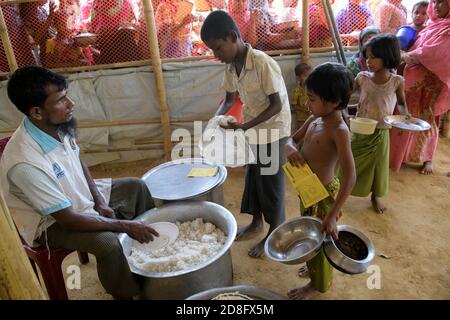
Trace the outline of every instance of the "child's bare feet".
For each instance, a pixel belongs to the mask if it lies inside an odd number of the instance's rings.
[[[287,295],[289,299],[294,300],[307,300],[319,294],[319,290],[318,292],[313,286],[311,281],[306,286],[290,290]]]
[[[371,202],[373,207],[378,214],[380,214],[384,213],[387,209],[381,202],[379,197],[374,196],[374,194],[372,194],[371,197]]]
[[[420,171],[420,173],[425,175],[429,175],[433,173],[433,166],[432,161],[425,161]]]
[[[298,271],[298,276],[302,278],[303,278],[309,277],[309,271],[306,264],[302,266],[301,266]]]
[[[264,254],[264,246],[266,238],[264,238],[264,239],[250,249],[249,248],[248,254],[250,257],[255,258],[259,258],[263,256]]]
[[[261,214],[254,215],[252,221],[248,226],[240,228],[237,232],[237,234],[235,240],[237,241],[247,239],[252,237],[259,233],[263,230],[263,227],[262,214]]]

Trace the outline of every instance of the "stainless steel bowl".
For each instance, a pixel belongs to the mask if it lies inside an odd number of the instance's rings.
[[[212,288],[232,285],[233,277],[233,270],[231,256],[231,246],[233,243],[236,235],[237,227],[236,221],[231,212],[219,205],[211,202],[203,201],[183,201],[166,204],[160,207],[152,209],[145,213],[139,216],[138,220],[142,221],[148,224],[161,221],[173,222],[180,221],[180,222],[193,220],[197,218],[203,218],[204,221],[212,223],[221,229],[226,234],[227,238],[225,243],[219,251],[207,261],[184,270],[169,272],[150,272],[140,269],[129,263],[131,271],[135,274],[140,276],[143,283],[143,292],[142,294],[144,299],[184,299],[195,293]],[[119,239],[123,248],[125,256],[131,255],[132,240],[127,234],[120,234]]]
[[[238,285],[236,286],[225,287],[219,288],[215,288],[198,293],[187,298],[186,300],[210,300],[221,294],[232,293],[238,292],[239,293],[247,296],[255,300],[287,300],[287,297],[281,295],[277,293],[270,290],[257,287],[249,285]]]
[[[371,240],[360,231],[350,226],[346,225],[337,225],[338,232],[344,231],[350,233],[359,238],[363,242],[367,249],[367,254],[365,258],[361,260],[356,260],[351,258],[343,253],[336,245],[335,241],[329,236],[327,236],[324,242],[324,251],[327,258],[330,263],[337,269],[342,272],[349,274],[365,273],[375,255],[375,249],[373,244]]]
[[[321,220],[314,217],[304,216],[289,220],[279,226],[270,234],[265,243],[265,252],[268,257],[275,261],[287,264],[299,264],[308,261],[313,258],[319,253],[326,234],[321,231]]]

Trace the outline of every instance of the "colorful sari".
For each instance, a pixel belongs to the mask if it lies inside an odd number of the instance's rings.
[[[391,129],[391,146],[390,167],[397,172],[403,162],[425,162],[433,160],[439,137],[439,117],[450,109],[449,95],[450,79],[450,70],[442,59],[447,56],[450,49],[450,13],[444,18],[438,18],[435,13],[432,0],[427,10],[431,20],[430,24],[422,30],[410,51],[410,55],[419,60],[420,64],[407,64],[405,70],[405,90],[408,109],[412,116],[427,121],[433,127],[428,131],[416,133],[397,129]]]

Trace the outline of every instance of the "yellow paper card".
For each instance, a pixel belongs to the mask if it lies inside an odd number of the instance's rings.
[[[214,176],[216,175],[218,171],[218,167],[213,167],[211,168],[192,168],[188,174],[188,177],[205,177]]]
[[[328,197],[329,195],[328,191],[325,188],[316,174],[312,174],[305,177],[295,182],[295,188],[299,194],[304,207],[307,208],[311,206]]]
[[[300,179],[307,176],[314,174],[307,163],[300,167],[296,167],[287,162],[283,167],[283,168],[291,183],[295,185],[295,182]]]
[[[296,167],[292,165],[288,162],[283,167],[284,170],[288,178],[298,193],[302,202],[304,208],[307,208],[315,204],[329,196],[328,192],[325,188],[316,174],[314,174],[307,163],[300,167]]]

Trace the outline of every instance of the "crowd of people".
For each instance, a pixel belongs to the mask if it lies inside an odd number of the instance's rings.
[[[2,7],[13,47],[19,66],[33,64],[52,68],[114,63],[150,59],[150,51],[147,33],[147,25],[141,0],[59,0],[42,0],[34,2],[9,5]],[[239,26],[243,39],[255,48],[265,51],[272,50],[297,48],[301,47],[302,3],[296,0],[152,0],[159,48],[162,58],[175,58],[206,55],[212,53],[200,40],[200,28],[207,14],[214,10],[226,10]],[[382,33],[395,31],[407,22],[406,9],[401,0],[350,0],[343,6],[332,0],[337,27],[345,45],[357,45],[362,30],[369,26],[376,25]],[[311,0],[308,11],[310,26],[310,47],[332,47],[332,40],[324,9],[320,0]],[[417,19],[411,25],[421,24],[424,10],[421,6],[419,12],[413,15],[412,19]],[[2,71],[8,71],[7,58],[0,58],[0,67]]]

